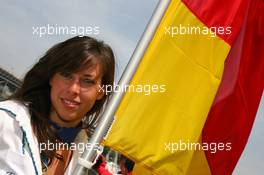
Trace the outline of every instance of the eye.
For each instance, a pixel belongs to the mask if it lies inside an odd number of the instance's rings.
[[[83,79],[82,80],[82,84],[85,86],[87,86],[95,84],[95,81],[91,79],[85,78]]]
[[[72,77],[72,73],[68,72],[60,72],[59,74],[63,77],[67,79],[71,79]]]

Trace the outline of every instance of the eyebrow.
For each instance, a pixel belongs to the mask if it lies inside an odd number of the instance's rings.
[[[86,77],[92,78],[94,77],[90,74],[85,74],[81,76]]]
[[[96,80],[100,77],[96,75],[94,76],[91,74],[83,74],[85,75],[81,75],[85,78],[89,78],[93,80]]]

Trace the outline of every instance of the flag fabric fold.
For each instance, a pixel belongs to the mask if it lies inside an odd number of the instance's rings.
[[[212,110],[208,116],[212,104],[217,105],[214,101],[217,91],[222,79],[224,68],[229,60],[235,62],[236,58],[231,60],[229,51],[233,46],[236,41],[243,25],[244,18],[248,4],[241,0],[230,1],[228,8],[233,10],[229,13],[224,11],[224,9],[217,6],[217,0],[188,1],[172,0],[136,72],[131,81],[130,86],[139,86],[148,87],[141,92],[126,92],[115,115],[115,120],[110,131],[104,141],[104,144],[118,151],[133,160],[136,164],[133,174],[158,174],[162,175],[173,174],[216,174],[224,171],[217,169],[214,170],[212,166],[218,167],[221,162],[212,163],[214,158],[210,159],[211,152],[198,151],[192,147],[187,146],[193,144],[212,143],[214,136],[211,126],[220,127],[211,116]],[[259,75],[257,80],[262,82],[254,99],[254,109],[252,108],[251,117],[255,114],[257,102],[261,88],[263,89],[263,80]],[[218,30],[214,36],[211,31],[222,25],[224,29],[231,27],[231,33],[221,35]],[[187,32],[193,26],[202,29],[204,33],[200,34]],[[227,147],[224,134],[223,137],[217,141],[221,141]],[[220,112],[217,118],[221,124]],[[256,76],[264,72],[256,71]],[[180,30],[185,31],[185,34],[180,34]],[[150,88],[147,94],[143,91]],[[184,149],[181,149],[180,145],[185,145]],[[246,63],[251,58],[247,57]],[[263,66],[263,61],[258,62]],[[240,102],[239,98],[234,102]],[[252,119],[248,126],[252,125]],[[209,119],[213,120],[212,125]],[[237,66],[237,69],[241,70],[241,68]],[[251,72],[247,72],[248,77]],[[244,111],[236,114],[240,115]],[[246,145],[244,141],[241,145]],[[251,69],[254,64],[250,65]],[[219,129],[218,133],[223,130]],[[185,26],[185,30],[181,29]],[[248,93],[252,89],[248,89]],[[205,133],[209,133],[204,137]],[[252,49],[252,54],[255,53]],[[250,129],[246,131],[249,133]]]

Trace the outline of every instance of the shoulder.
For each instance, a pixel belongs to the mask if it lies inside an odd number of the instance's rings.
[[[86,129],[81,129],[79,133],[77,135],[75,139],[75,143],[86,143],[88,141],[88,137]]]
[[[0,102],[0,130],[2,130],[4,128],[13,128],[13,130],[15,126],[17,127],[21,120],[25,122],[21,122],[23,123],[28,123],[30,119],[27,108],[21,103],[17,101],[13,100],[8,100]]]
[[[17,121],[21,126],[30,124],[30,115],[27,107],[21,102],[13,100],[8,100],[0,102],[0,116],[1,120],[4,119],[8,121],[13,120]]]
[[[0,169],[9,169],[13,172],[25,174],[32,174],[34,170],[41,172],[41,166],[36,139],[33,135],[30,120],[29,114],[26,106],[19,102],[10,100],[0,102],[0,151]],[[12,169],[15,167],[20,167],[17,169]]]
[[[21,147],[20,143],[23,138],[25,130],[29,132],[30,132],[31,128],[30,116],[27,107],[23,104],[17,101],[13,100],[6,100],[8,101],[4,101],[0,102],[0,140],[4,143],[6,143],[6,147],[8,147],[15,150],[17,147]]]
[[[14,110],[15,105],[14,107],[15,102],[7,100],[9,101],[6,101],[0,102],[0,138],[1,144],[0,146],[1,150],[10,150],[14,152],[18,152],[22,153],[22,141],[23,133],[20,128],[19,124],[16,120],[15,118],[17,114],[16,115],[17,110]]]
[[[6,141],[10,141],[12,140],[16,142],[20,142],[18,141],[21,140],[23,134],[20,128],[19,123],[17,120],[17,117],[21,111],[21,110],[25,110],[23,106],[23,105],[18,102],[11,100],[6,100],[8,101],[4,101],[0,102],[0,137],[1,139],[5,139]],[[12,144],[8,146],[11,146],[12,148]]]
[[[0,104],[0,111],[3,111],[7,113],[8,114],[15,115],[13,114],[17,115],[15,114],[19,112],[22,110],[27,110],[27,107],[26,109],[25,105],[18,101],[14,100],[7,100],[5,101],[1,101]]]

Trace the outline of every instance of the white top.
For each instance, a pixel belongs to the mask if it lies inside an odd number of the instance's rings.
[[[39,144],[36,137],[33,132],[30,122],[30,116],[27,108],[23,105],[18,102],[11,100],[0,102],[0,174],[13,174],[11,173],[22,175],[42,175],[42,170],[40,157]],[[73,153],[72,159],[65,173],[65,175],[71,174],[76,166],[78,158],[81,154],[81,152],[75,151]],[[76,136],[75,143],[77,144],[79,143],[86,144],[88,140],[86,133],[82,131]]]

